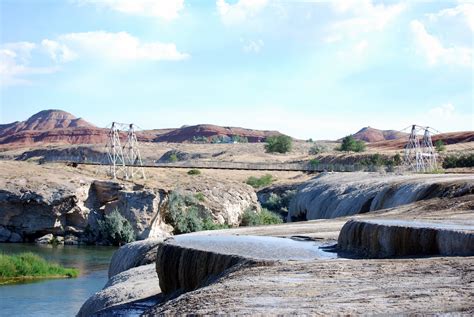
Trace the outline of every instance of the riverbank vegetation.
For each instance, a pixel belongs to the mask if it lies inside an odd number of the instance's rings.
[[[24,253],[10,255],[0,253],[0,285],[16,282],[19,280],[47,278],[73,278],[79,276],[79,270],[72,268],[65,268],[55,263],[52,263],[47,261],[41,257],[30,252]]]
[[[471,154],[457,155],[450,155],[444,158],[443,163],[443,168],[447,169],[450,168],[474,167],[474,153],[469,153]]]
[[[263,187],[269,186],[275,180],[271,174],[267,174],[258,178],[253,176],[249,177],[246,181],[246,185],[247,184],[257,189]]]
[[[263,209],[259,212],[249,209],[244,212],[242,219],[241,226],[252,226],[267,225],[278,224],[283,223],[283,219],[280,215],[265,208],[261,208]]]

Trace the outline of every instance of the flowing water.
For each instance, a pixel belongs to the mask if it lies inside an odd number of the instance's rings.
[[[94,293],[103,287],[107,281],[107,274],[109,262],[116,248],[110,247],[80,246],[60,246],[24,244],[0,244],[0,252],[11,254],[25,252],[33,252],[47,259],[66,267],[74,267],[80,270],[79,278],[62,279],[38,280],[34,282],[0,285],[0,316],[75,316],[84,302]]]

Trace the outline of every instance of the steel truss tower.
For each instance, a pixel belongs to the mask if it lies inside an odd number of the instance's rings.
[[[404,163],[407,168],[416,172],[429,172],[437,169],[437,161],[436,157],[437,155],[434,149],[431,136],[431,132],[429,127],[423,127],[416,125],[412,125],[407,145],[405,146],[405,150]],[[424,131],[423,137],[420,142],[418,133]]]
[[[109,131],[106,146],[107,160],[106,164],[109,165],[109,175],[114,179],[120,178],[127,179],[132,179],[141,174],[144,180],[146,178],[140,153],[134,125],[132,124],[124,124],[113,122]],[[121,136],[124,136],[126,130],[127,134],[125,141],[125,143],[122,147],[121,140]]]

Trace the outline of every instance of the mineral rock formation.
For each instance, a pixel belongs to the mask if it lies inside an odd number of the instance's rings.
[[[164,241],[161,239],[146,239],[148,240],[139,241],[127,244],[115,252],[110,262],[108,274],[110,278],[122,272],[130,269],[136,267],[156,262],[157,251],[158,245]]]
[[[81,308],[77,316],[91,316],[101,310],[109,307],[123,304],[134,301],[151,297],[160,293],[160,289],[157,280],[154,263],[149,265],[141,266],[128,270],[116,275],[110,279],[103,289],[95,294],[86,301]]]
[[[370,258],[381,258],[401,256],[439,255],[460,256],[474,256],[474,226],[414,221],[372,219],[370,220],[351,220],[344,225],[341,231],[338,241],[338,249],[351,252]]]
[[[358,214],[407,204],[417,201],[437,197],[454,197],[474,193],[474,179],[469,175],[383,175],[375,173],[336,173],[330,174],[326,173],[318,176],[312,180],[302,185],[290,205],[288,221],[332,218]]]

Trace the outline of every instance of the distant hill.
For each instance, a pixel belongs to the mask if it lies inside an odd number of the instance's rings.
[[[188,142],[192,142],[196,139],[206,139],[210,140],[212,137],[231,138],[234,136],[245,137],[250,143],[260,142],[264,142],[268,137],[272,136],[283,135],[277,131],[267,131],[248,129],[233,127],[223,127],[215,125],[203,124],[202,125],[186,126],[179,128],[158,136],[154,141],[159,142],[174,142],[179,143]]]
[[[0,145],[9,146],[29,146],[39,144],[105,144],[107,140],[107,129],[97,127],[83,119],[61,110],[52,109],[39,112],[29,118],[25,121],[19,121],[7,124],[0,124]],[[196,125],[194,126],[185,126],[175,129],[160,129],[140,131],[137,134],[138,140],[142,142],[174,142],[178,143],[189,142],[193,142],[197,140],[208,142],[214,137],[218,137],[222,140],[230,140],[235,136],[243,137],[247,138],[248,142],[264,142],[268,136],[281,135],[278,131],[265,131],[232,127],[224,127],[213,125]]]
[[[96,127],[92,124],[67,112],[60,110],[51,109],[39,112],[25,121],[0,125],[0,144],[17,145],[31,145],[35,143],[54,143],[77,144],[90,144],[104,142],[107,134],[101,129]]]
[[[444,144],[457,144],[461,143],[474,142],[474,131],[462,131],[458,132],[450,132],[437,134],[432,136],[433,143],[438,140],[442,140]],[[390,140],[370,143],[369,147],[373,148],[382,149],[402,149],[406,146],[408,139],[404,138],[402,139]],[[424,136],[420,135],[420,139]]]
[[[376,142],[401,139],[406,139],[409,134],[393,130],[381,130],[369,127],[364,127],[356,133],[352,135],[355,139],[364,141],[369,143]]]

